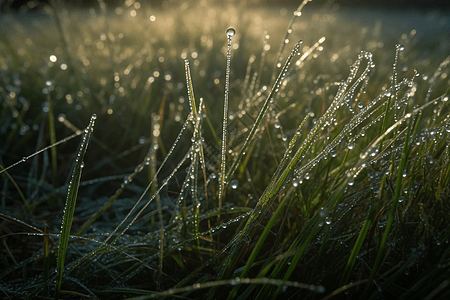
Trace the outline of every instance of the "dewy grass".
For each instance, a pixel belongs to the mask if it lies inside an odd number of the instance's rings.
[[[61,226],[60,240],[58,248],[57,268],[55,292],[55,299],[59,299],[63,275],[66,255],[73,219],[79,186],[81,178],[82,170],[84,166],[84,159],[92,132],[93,132],[96,116],[95,114],[91,117],[91,121],[85,131],[75,163],[71,180],[69,184],[67,199],[64,208],[63,218]],[[47,275],[43,277],[49,277]]]
[[[364,11],[309,9],[305,0],[295,10],[243,7],[177,4],[175,9],[158,9],[131,0],[113,8],[100,1],[99,6],[83,12],[60,3],[52,8],[40,4],[36,17],[22,19],[20,14],[0,19],[3,35],[0,39],[0,176],[1,235],[0,290],[3,298],[116,298],[305,299],[364,298],[433,299],[450,297],[448,286],[450,274],[450,205],[449,100],[450,46],[447,40],[427,35],[417,20],[415,27],[389,28],[383,23],[368,25],[361,21],[349,21],[349,13],[364,16]],[[434,34],[447,33],[448,15],[436,18]],[[92,118],[85,132],[86,121],[95,113],[97,117],[94,135]],[[432,25],[435,15],[429,15],[427,23]],[[80,134],[84,141],[77,147]]]

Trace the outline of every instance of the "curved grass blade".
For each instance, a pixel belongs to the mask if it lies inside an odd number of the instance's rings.
[[[82,171],[84,164],[83,162],[89,141],[93,131],[94,124],[97,116],[93,113],[89,124],[85,131],[85,133],[76,159],[71,181],[70,180],[68,191],[61,228],[60,241],[58,249],[56,284],[55,287],[55,299],[59,299],[59,295],[60,295],[65,258],[67,250],[70,233],[76,202],[77,195]]]

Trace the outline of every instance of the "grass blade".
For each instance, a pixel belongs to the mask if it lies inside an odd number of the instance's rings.
[[[55,119],[54,116],[53,107],[51,99],[49,93],[47,96],[48,109],[49,107],[48,116],[49,130],[50,138],[50,142],[52,145],[56,143]],[[52,175],[53,185],[56,185],[57,171],[57,154],[56,147],[52,147],[51,150],[52,171]]]
[[[44,227],[44,248],[43,269],[43,281],[45,286],[44,289],[44,294],[47,296],[49,292],[49,287],[47,282],[49,277],[50,257],[50,240],[49,236],[50,230],[47,224],[45,224]]]
[[[91,118],[90,122],[86,130],[76,159],[71,181],[70,181],[64,212],[61,228],[60,241],[58,249],[56,285],[55,286],[55,299],[59,299],[61,288],[65,259],[69,241],[70,231],[73,219],[77,196],[79,186],[83,167],[84,167],[84,158],[90,138],[92,134],[96,117],[95,113]]]
[[[229,86],[230,84],[231,51],[231,44],[232,38],[235,34],[235,30],[231,27],[227,29],[227,49],[226,70],[225,93],[223,115],[222,137],[221,150],[221,162],[220,169],[219,192],[218,196],[219,200],[219,208],[218,223],[220,223],[220,212],[222,205],[222,200],[224,196],[224,191],[227,180],[228,182],[228,178],[226,175],[226,168],[227,146],[228,117]]]

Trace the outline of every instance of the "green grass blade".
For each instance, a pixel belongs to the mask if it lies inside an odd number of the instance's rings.
[[[50,142],[52,145],[56,143],[56,138],[55,121],[52,102],[49,93],[47,96],[47,101],[49,109],[48,114],[49,132],[50,138]],[[52,147],[51,150],[52,172],[52,179],[54,187],[56,185],[57,171],[57,154],[56,147]]]
[[[300,52],[300,47],[304,41],[300,40],[293,49],[286,61],[284,66],[276,80],[259,113],[243,145],[236,158],[229,169],[227,176],[228,178],[232,178],[231,177],[239,165],[244,155],[247,151],[252,141],[263,118],[266,114],[269,108],[271,102],[279,90],[281,84],[284,79],[289,66],[294,57]]]
[[[49,277],[50,259],[50,240],[49,236],[50,230],[47,224],[45,224],[44,227],[44,248],[43,269],[43,281],[45,286],[44,288],[44,292],[45,296],[47,296],[49,292],[49,287],[47,282]]]
[[[377,254],[375,262],[373,266],[365,292],[367,292],[370,287],[373,280],[378,271],[384,252],[384,250],[389,234],[395,215],[397,208],[399,199],[401,194],[402,188],[403,173],[405,169],[407,164],[410,146],[410,138],[413,131],[411,118],[410,119],[406,137],[402,154],[402,158],[399,167],[397,171],[397,177],[395,189],[395,193],[388,220],[386,226]]]
[[[343,286],[344,285],[348,282],[351,272],[356,261],[357,256],[359,253],[370,227],[371,226],[375,216],[375,209],[372,207],[366,220],[359,234],[351,253],[342,276],[339,286]]]
[[[228,28],[226,34],[227,32],[227,48],[226,69],[225,92],[223,114],[222,134],[221,151],[220,177],[219,184],[218,200],[219,212],[218,219],[218,223],[220,223],[220,212],[222,205],[223,198],[225,193],[225,187],[229,177],[226,176],[227,141],[228,121],[228,110],[230,78],[231,60],[231,46],[232,38],[236,31],[232,28]]]
[[[31,212],[31,208],[23,193],[20,188],[16,182],[10,175],[6,170],[10,168],[12,166],[5,168],[1,165],[0,166],[0,174],[4,172],[6,173],[4,175],[8,177],[8,178],[14,186],[18,192],[28,212]]]
[[[248,276],[248,273],[253,264],[265,241],[276,221],[278,221],[278,217],[282,211],[285,205],[289,201],[289,197],[284,197],[282,201],[279,205],[266,226],[265,227],[263,232],[258,240],[257,244],[256,244],[251,253],[241,274],[240,273],[240,278],[244,278]],[[230,293],[227,299],[234,299],[239,291],[240,286],[238,284]]]
[[[96,119],[95,113],[91,118],[90,122],[86,130],[76,159],[71,181],[70,180],[68,191],[61,228],[60,239],[58,250],[57,266],[56,273],[57,271],[55,290],[55,299],[59,299],[62,281],[65,259],[69,241],[70,231],[73,219],[79,185],[84,164],[83,160],[86,152]]]

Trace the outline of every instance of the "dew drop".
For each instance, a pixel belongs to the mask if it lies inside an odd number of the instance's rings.
[[[321,217],[325,217],[327,213],[327,212],[326,208],[324,208],[322,207],[319,211],[319,216]]]
[[[46,113],[49,112],[50,109],[49,104],[48,102],[45,102],[41,104],[42,111]]]
[[[226,32],[228,37],[230,37],[234,36],[236,32],[234,28],[230,27],[231,28],[228,28]]]
[[[333,157],[333,158],[337,156],[337,151],[333,149],[333,151],[332,149],[330,153],[331,157]]]
[[[58,115],[58,120],[59,122],[63,122],[67,119],[66,118],[65,114],[62,113]]]
[[[138,173],[142,171],[144,167],[143,165],[140,165],[136,166],[136,167],[134,171],[136,173]]]
[[[404,46],[400,44],[396,44],[396,47],[398,51],[403,51],[404,50]]]
[[[238,181],[236,180],[232,180],[230,183],[232,189],[237,189],[238,187]]]

